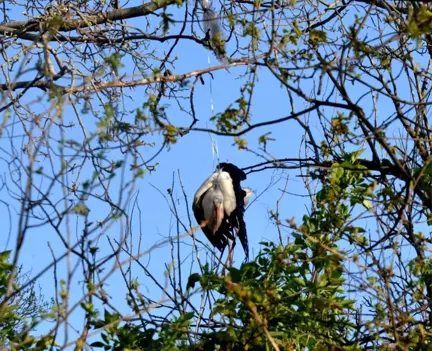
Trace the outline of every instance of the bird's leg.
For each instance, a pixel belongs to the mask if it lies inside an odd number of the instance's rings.
[[[224,277],[225,275],[225,270],[228,266],[229,267],[230,252],[231,252],[230,244],[230,240],[228,240],[228,253],[227,258],[224,264],[223,263],[223,268],[221,273]]]
[[[225,252],[225,248],[224,247],[221,251],[221,253],[218,264],[216,271],[217,272],[218,267],[219,269],[219,265],[222,265],[222,268],[221,275],[225,275],[225,265],[222,260],[224,252]]]
[[[232,242],[232,245],[230,247],[230,255],[229,253],[230,259],[230,266],[234,265],[233,264],[234,254],[234,250],[236,242],[234,239]]]
[[[227,265],[229,267],[231,267],[233,262],[232,261],[232,249],[231,240],[228,240],[228,248]]]
[[[234,241],[231,245],[231,240],[228,240],[228,254],[226,262],[225,266],[226,265],[228,267],[232,267],[233,263],[233,250],[235,245]]]
[[[233,256],[235,244],[235,240],[231,241],[232,240],[228,240],[228,253],[227,258],[224,265],[222,262],[221,260],[222,265],[223,264],[223,268],[221,272],[221,273],[224,277],[225,273],[225,269],[228,268],[232,267],[233,263]],[[222,252],[222,256],[224,251],[224,249]],[[222,261],[222,257],[221,255],[221,259]]]

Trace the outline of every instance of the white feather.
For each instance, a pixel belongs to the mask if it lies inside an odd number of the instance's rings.
[[[204,10],[209,9],[210,9],[212,5],[212,1],[210,0],[200,0],[201,5]]]
[[[243,192],[244,190],[246,194],[244,198],[244,206],[248,206],[247,205],[249,201],[249,199],[254,193],[251,188],[245,187],[247,188],[242,188]]]
[[[204,217],[208,222],[207,227],[214,233],[216,232],[221,224],[224,215],[223,212],[223,195],[221,190],[214,184],[213,187],[208,190],[204,195],[202,201],[202,205]],[[216,213],[216,209],[220,210],[219,211],[217,216]]]
[[[208,215],[214,210],[214,206],[211,206],[213,200],[217,202],[222,198],[224,212],[229,216],[236,207],[236,200],[232,180],[229,173],[219,170],[211,175],[200,187],[197,191],[194,197],[194,205],[196,206],[201,197],[204,195],[202,202],[202,207],[204,211],[205,218],[209,218]]]
[[[206,218],[208,218],[214,214],[214,208],[223,205],[223,196],[221,190],[217,188],[211,190],[206,192],[204,196],[202,201],[202,205],[205,217]]]
[[[196,205],[203,194],[209,190],[213,185],[214,179],[215,179],[217,175],[215,171],[210,177],[206,179],[203,183],[198,189],[195,194],[194,199],[194,205]]]
[[[229,173],[222,171],[218,171],[219,174],[215,180],[220,187],[223,195],[224,207],[225,212],[228,216],[235,210],[236,206],[236,199],[233,186],[232,180]]]

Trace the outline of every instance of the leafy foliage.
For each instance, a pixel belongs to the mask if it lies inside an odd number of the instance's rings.
[[[13,260],[9,251],[0,252],[0,345],[13,350],[105,349],[109,350],[430,350],[432,327],[432,137],[431,119],[432,5],[426,1],[261,1],[207,1],[153,0],[133,5],[126,1],[70,1],[53,4],[4,0],[1,7],[0,134],[0,204],[4,226],[0,244],[12,248]],[[267,211],[270,224],[253,260],[240,264],[236,253],[235,265],[209,250],[189,212],[195,185],[189,184],[190,174],[205,171],[197,135],[206,133],[230,140],[221,156],[212,144],[215,156],[236,160],[257,188],[257,202],[251,201],[251,210]],[[173,163],[198,165],[197,170],[182,169],[158,195],[153,195],[149,182],[166,178],[158,167],[166,152],[173,152]],[[36,261],[28,279],[19,266],[33,248],[28,238],[49,244],[34,255],[52,260],[45,267]],[[42,287],[55,301],[53,306],[43,303],[35,289],[39,277],[53,276],[51,285]],[[166,210],[166,220],[152,228],[150,214]],[[170,208],[156,208],[155,196],[160,196]],[[256,239],[261,229],[248,224],[249,231]],[[287,179],[285,187],[279,187],[278,177]],[[152,243],[155,231],[162,241]],[[301,215],[290,213],[301,208]]]
[[[28,282],[22,274],[22,268],[18,269],[18,272],[14,272],[13,265],[9,260],[11,251],[0,252],[0,304],[6,303],[0,315],[0,348],[3,347],[13,350],[44,350],[53,344],[53,338],[49,336],[44,336],[38,339],[30,335],[40,320],[47,318],[47,313],[50,307],[48,303],[44,302],[42,298],[36,290],[36,286],[34,283],[26,284]],[[4,298],[9,295],[8,293],[10,278],[17,275],[10,291],[18,293],[11,299],[7,300]],[[23,284],[28,286],[24,289],[20,289]]]

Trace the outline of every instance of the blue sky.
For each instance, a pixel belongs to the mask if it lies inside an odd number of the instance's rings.
[[[218,162],[212,151],[212,143],[217,144],[219,161],[229,161],[243,168],[261,161],[247,152],[238,150],[231,139],[197,131],[179,139],[177,143],[161,153],[156,159],[158,166],[156,171],[147,175],[137,183],[136,196],[142,214],[142,218],[134,217],[132,226],[134,246],[138,245],[138,232],[142,229],[142,252],[164,237],[176,235],[175,221],[164,198],[155,188],[166,194],[166,189],[171,187],[174,173],[175,181],[174,197],[179,199],[179,214],[182,219],[186,218],[186,210],[177,176],[180,171],[190,206],[196,190],[215,168]],[[289,175],[288,192],[305,194],[301,179],[295,177],[295,172],[269,171],[251,174],[244,183],[260,195],[247,210],[246,218],[251,256],[255,255],[259,249],[259,242],[263,240],[277,240],[277,232],[269,217],[269,210],[273,210]],[[212,114],[211,103],[214,108],[213,113],[221,112],[240,96],[239,91],[245,80],[240,76],[246,72],[244,67],[213,72],[214,80],[208,75],[204,76],[205,85],[197,84],[195,105],[199,127],[214,128],[213,123],[209,120]],[[64,246],[51,228],[46,225],[28,231],[21,254],[20,263],[35,276],[52,261],[51,248],[57,257],[64,253]],[[291,111],[286,99],[286,92],[279,87],[279,83],[264,70],[260,70],[251,112],[252,122],[256,123],[289,115]],[[257,149],[259,135],[270,132],[277,142],[269,146],[269,152],[276,157],[298,157],[302,132],[293,121],[253,131],[247,137],[251,149]],[[175,51],[179,58],[175,65],[175,73],[183,73],[193,70],[219,64],[212,53],[189,42],[179,44]],[[166,244],[140,260],[148,264],[148,269],[161,281],[165,280],[166,265],[170,264],[170,247]],[[107,281],[106,290],[112,298],[112,303],[124,313],[131,314],[125,303],[125,286],[122,276],[117,272]],[[287,194],[281,204],[280,212],[299,219],[305,211],[306,199]],[[13,249],[17,231],[17,212],[20,204],[13,200],[3,191],[3,200],[12,205],[12,235],[8,248],[6,235],[0,239],[0,249]],[[107,237],[113,240],[122,237],[120,220],[98,238],[98,245],[101,257],[111,252]],[[143,290],[157,301],[161,296],[161,291],[135,265],[132,273],[143,285]],[[125,91],[131,97],[125,101],[133,121],[133,108],[141,107],[147,97],[143,87]],[[82,297],[83,289],[81,267],[77,266],[71,283],[70,300],[72,305]],[[39,283],[46,298],[54,297],[55,289],[52,268],[40,278]],[[28,93],[25,100],[33,111],[47,113],[50,107],[49,101],[34,102],[40,91]],[[169,108],[169,118],[179,125],[188,126],[191,120],[173,104]],[[88,201],[92,220],[99,220],[110,210],[98,201]],[[77,241],[82,230],[83,218],[72,214],[69,219],[73,243]],[[71,317],[70,340],[77,336],[73,329],[81,329],[83,314],[79,308]],[[82,134],[78,127],[65,131],[65,139],[82,139]],[[183,258],[192,253],[191,238],[185,238],[181,247]],[[57,265],[57,276],[59,280],[67,276],[67,259]],[[64,113],[65,124],[72,122],[77,123],[72,108],[67,106]],[[89,114],[83,116],[89,132],[96,130],[94,118]],[[244,257],[241,246],[237,244],[234,264],[239,265]],[[10,151],[10,142],[4,133],[0,147]],[[53,199],[61,199],[60,187],[54,187],[51,195]],[[87,167],[80,178],[81,182],[91,175],[92,169]],[[49,159],[40,159],[37,164],[49,169]],[[43,332],[51,328],[52,324],[40,325],[38,331]],[[130,73],[130,62],[127,57],[123,61],[126,66],[123,70]],[[111,188],[113,194],[118,193],[118,183],[115,179]],[[22,130],[17,122],[13,135],[22,135]],[[201,241],[208,242],[200,230],[196,235]],[[145,157],[150,157],[155,150],[149,148],[145,153]],[[66,176],[70,186],[76,174]],[[37,178],[41,187],[47,186],[47,181]],[[71,257],[72,268],[78,263],[76,257]],[[17,139],[17,149],[25,139]],[[33,73],[28,73],[21,78],[31,78]],[[205,250],[199,255],[205,261]],[[58,161],[53,160],[54,167],[59,167]],[[60,136],[58,130],[53,129],[54,135]],[[185,272],[183,279],[184,285],[188,276]],[[193,271],[199,271],[196,262]],[[162,138],[149,138],[160,142]],[[122,157],[114,153],[113,158]],[[28,161],[24,155],[24,166]],[[169,47],[161,44],[158,48]],[[9,183],[8,172],[4,169]],[[17,121],[16,116],[12,115],[13,120]]]
[[[133,232],[133,251],[137,248],[140,230],[142,234],[142,252],[158,241],[176,234],[176,222],[164,198],[157,189],[166,195],[175,178],[174,197],[177,201],[179,217],[187,223],[185,206],[177,174],[180,173],[190,207],[195,191],[214,170],[218,161],[229,161],[242,168],[262,161],[247,151],[240,151],[233,145],[233,139],[209,134],[204,132],[195,132],[187,135],[156,157],[157,169],[138,181],[134,194],[143,215],[139,218],[135,209],[131,228]],[[276,228],[269,218],[269,210],[276,210],[276,202],[280,197],[288,176],[287,194],[283,198],[280,209],[283,218],[295,218],[299,223],[309,204],[308,198],[294,195],[307,195],[298,171],[267,171],[250,174],[244,184],[252,188],[259,196],[246,211],[246,218],[251,256],[259,252],[259,241],[268,240],[277,241],[278,236]],[[195,95],[195,106],[198,122],[197,127],[214,128],[214,124],[210,121],[211,115],[223,111],[240,96],[240,89],[245,80],[242,76],[247,70],[244,66],[213,72],[214,79],[209,75],[203,75],[205,85],[197,84]],[[287,116],[292,112],[286,92],[267,70],[258,69],[258,80],[252,102],[251,121],[257,123]],[[52,261],[49,245],[57,256],[63,254],[64,247],[52,229],[46,226],[29,230],[26,238],[20,260],[26,270],[31,270],[33,276]],[[258,149],[258,137],[269,132],[277,141],[268,145],[268,153],[277,158],[302,157],[299,147],[304,133],[294,121],[252,130],[246,137],[252,150]],[[219,64],[213,54],[193,42],[180,42],[173,53],[179,57],[171,69],[174,73],[179,74]],[[169,244],[155,250],[141,260],[162,284],[165,279],[166,266],[171,262],[171,249]],[[112,298],[112,303],[123,312],[130,314],[125,302],[125,284],[118,271],[108,281],[106,289]],[[147,98],[148,91],[143,87],[125,90],[126,121],[133,121],[135,109],[141,107]],[[122,236],[122,222],[118,221],[105,231],[96,232],[91,239],[98,237],[99,256],[112,252],[107,238],[118,239]],[[132,273],[143,285],[141,290],[156,300],[161,297],[161,292],[139,267],[134,264]],[[19,203],[13,201],[3,188],[2,199],[12,205],[12,237],[7,248],[7,235],[0,237],[0,250],[13,248],[17,230],[15,209],[19,209]],[[172,100],[167,114],[173,123],[180,126],[188,126],[191,118],[181,111]],[[83,294],[82,278],[79,267],[71,282],[71,303],[79,300]],[[40,92],[28,92],[25,100],[34,111],[46,113],[50,105],[46,99],[40,102],[32,103]],[[53,269],[39,279],[46,299],[54,296]],[[88,203],[91,213],[91,221],[101,220],[109,210],[98,201],[93,200]],[[83,224],[82,216],[70,215],[70,225],[73,243],[78,240]],[[191,238],[184,238],[181,247],[182,258],[186,258],[184,280],[185,285],[190,265]],[[89,132],[96,130],[95,118],[90,114],[82,115]],[[82,139],[82,134],[78,127],[65,131],[67,139]],[[321,128],[315,115],[310,115],[311,132],[321,135]],[[72,314],[71,324],[79,330],[82,324],[82,311]],[[65,122],[77,122],[72,108],[67,106],[64,113]],[[67,267],[65,259],[56,267],[59,279],[66,276]],[[378,102],[379,109],[384,116],[388,116],[390,109],[384,98]],[[241,246],[237,245],[235,255],[235,265],[239,265],[244,257]],[[119,176],[111,184],[111,191],[114,197],[119,193]],[[10,150],[10,141],[4,133],[0,145],[3,150]],[[123,72],[131,74],[131,60],[125,56]],[[157,148],[145,148],[144,157],[148,159],[156,152]],[[92,168],[87,166],[80,179],[82,181],[91,176]],[[58,199],[62,197],[59,187],[54,187],[51,196]],[[307,107],[301,100],[295,100],[297,112]],[[156,44],[160,52],[167,49],[172,43]],[[368,99],[359,101],[369,111],[372,102]],[[307,95],[315,86],[302,84],[304,91]],[[175,19],[182,20],[182,9],[174,11]],[[8,171],[3,159],[2,164],[4,178],[8,178]],[[356,96],[360,96],[367,90],[356,86]],[[219,160],[212,151],[212,143],[217,144]],[[161,142],[161,137],[148,137],[145,141]],[[113,159],[121,159],[122,155],[113,151],[110,155]],[[18,123],[14,132],[18,136],[23,133]],[[39,164],[49,167],[49,159],[43,159]],[[208,242],[200,230],[197,235],[200,240]],[[68,175],[67,180],[70,186],[76,175]],[[325,109],[330,120],[335,110]],[[15,141],[18,150],[22,141],[18,137]],[[200,258],[205,261],[205,251],[200,251]],[[46,330],[53,325],[41,326],[40,331]],[[196,262],[191,271],[199,271]],[[77,337],[71,328],[71,338]],[[130,21],[139,26],[140,20]],[[152,17],[152,24],[160,21]],[[92,101],[97,107],[98,103],[95,97]],[[324,79],[324,92],[328,82]],[[41,182],[41,186],[47,186],[46,181]],[[54,167],[59,167],[58,162],[54,161]],[[72,258],[72,263],[76,265],[76,258]],[[129,3],[129,7],[139,3]],[[30,72],[25,78],[31,77]]]

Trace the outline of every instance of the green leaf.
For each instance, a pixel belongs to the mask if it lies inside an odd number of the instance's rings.
[[[326,32],[318,30],[312,30],[310,33],[309,38],[309,42],[313,44],[327,43],[327,36]]]
[[[369,210],[371,210],[373,208],[371,202],[366,199],[364,199],[363,202],[362,202],[365,207]]]
[[[199,282],[201,277],[200,274],[196,273],[194,273],[189,276],[188,281],[186,287],[186,289],[194,288],[196,283]]]
[[[5,261],[9,259],[10,258],[11,250],[7,250],[7,251],[0,252],[0,261]]]
[[[78,215],[85,216],[87,216],[89,214],[90,210],[86,205],[81,203],[82,204],[77,204],[73,209],[72,207],[72,212]]]
[[[185,313],[183,316],[184,320],[191,320],[194,316],[195,315],[194,312],[187,312],[189,313]]]
[[[124,67],[124,66],[121,61],[124,55],[122,55],[118,53],[115,53],[110,56],[105,58],[104,60],[116,74],[118,74],[118,71],[119,69]]]
[[[342,177],[344,173],[344,169],[340,164],[336,163],[334,163],[331,167],[331,172],[330,176],[332,184],[333,183],[338,183],[339,181]]]
[[[234,267],[230,267],[229,269],[230,275],[232,282],[236,283],[240,282],[241,278],[241,271],[238,269]]]
[[[101,348],[105,346],[105,344],[100,341],[95,341],[97,342],[93,342],[93,343],[89,345],[92,347],[94,347]]]

